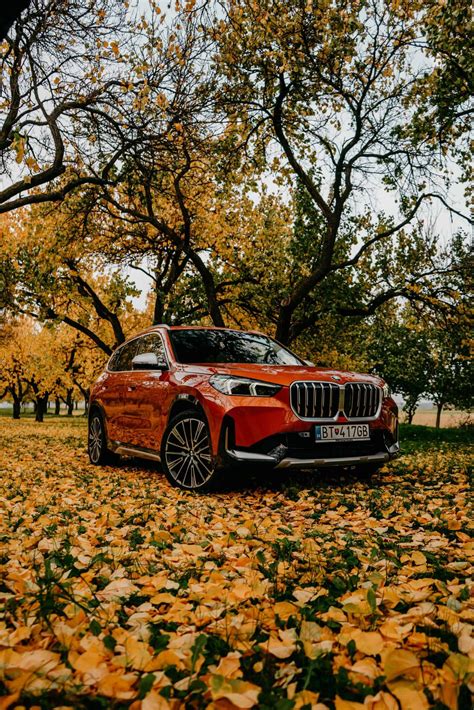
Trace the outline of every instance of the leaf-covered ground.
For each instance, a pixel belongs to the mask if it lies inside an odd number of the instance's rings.
[[[17,707],[126,708],[145,710],[172,708],[287,708],[405,710],[470,708],[474,649],[470,600],[474,545],[469,535],[468,446],[412,439],[406,455],[383,470],[370,485],[335,473],[255,476],[219,494],[200,496],[174,490],[152,466],[131,461],[119,467],[93,468],[85,455],[86,430],[83,421],[0,421],[0,606],[0,710]]]

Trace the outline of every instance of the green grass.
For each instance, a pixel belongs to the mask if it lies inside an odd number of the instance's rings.
[[[469,446],[474,443],[474,427],[465,427],[439,428],[417,425],[400,424],[400,436],[401,446],[404,453],[410,453],[418,450],[423,451],[439,448],[448,445],[449,447],[458,445]]]
[[[45,421],[57,422],[61,420],[68,421],[78,418],[85,420],[87,419],[81,415],[85,414],[83,408],[78,410],[75,410],[72,417],[67,416],[64,410],[62,410],[60,416],[55,415],[53,410],[50,410],[45,416]],[[12,414],[13,412],[12,407],[0,408],[0,417],[7,418],[12,418]],[[35,413],[31,409],[24,412],[22,410],[20,419],[33,420],[35,419]]]

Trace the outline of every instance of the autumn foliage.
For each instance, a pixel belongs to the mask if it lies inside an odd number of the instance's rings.
[[[423,397],[430,397],[439,409],[472,407],[472,255],[466,207],[472,196],[472,6],[467,0],[177,0],[169,6],[152,0],[31,0],[15,19],[8,17],[0,47],[0,394],[19,418],[24,402],[33,402],[40,421],[50,401],[72,413],[75,400],[87,401],[89,388],[112,351],[129,336],[151,323],[202,324],[262,329],[321,366],[378,372],[404,397],[409,420]],[[382,470],[372,485],[338,474],[307,474],[231,482],[227,491],[201,498],[171,489],[161,474],[131,460],[116,468],[93,468],[87,463],[85,421],[46,419],[43,424],[0,418],[0,708],[100,708],[164,710],[183,707],[342,710],[468,710],[473,687],[472,592],[473,551],[469,513],[469,451],[459,442],[412,449]]]
[[[0,697],[2,709],[31,703],[44,707],[127,707],[145,710],[186,707],[233,708],[304,708],[347,710],[415,710],[426,708],[468,709],[474,650],[469,603],[473,553],[470,531],[467,452],[445,445],[429,450],[414,450],[381,471],[373,485],[328,473],[277,477],[229,482],[229,489],[216,495],[194,496],[172,489],[155,469],[130,461],[117,468],[93,468],[85,461],[85,427],[79,423],[16,423],[1,421],[2,589],[4,618],[0,627],[0,675],[6,695]]]

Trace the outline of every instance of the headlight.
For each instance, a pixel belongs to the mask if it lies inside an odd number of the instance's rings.
[[[384,399],[390,397],[391,395],[391,391],[389,385],[385,383],[382,389],[383,389],[383,397]]]
[[[228,375],[213,375],[209,381],[212,386],[220,392],[228,395],[257,396],[272,397],[281,390],[281,386],[247,378],[239,377],[235,377]]]

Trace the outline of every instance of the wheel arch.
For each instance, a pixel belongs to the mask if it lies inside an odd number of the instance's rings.
[[[96,401],[92,401],[89,405],[88,416],[89,422],[92,417],[93,414],[98,411],[102,417],[105,425],[106,420],[106,416],[105,411],[103,406],[99,401],[95,400]]]
[[[105,431],[107,446],[113,450],[114,448],[113,443],[110,439],[108,432],[107,416],[104,407],[99,401],[95,400],[90,403],[89,408],[88,415],[88,419],[89,425],[93,415],[98,412],[100,414]]]
[[[204,408],[197,398],[190,394],[180,394],[174,401],[169,411],[167,423],[168,424],[179,414],[185,411],[193,410],[201,414],[208,419],[207,415]]]

